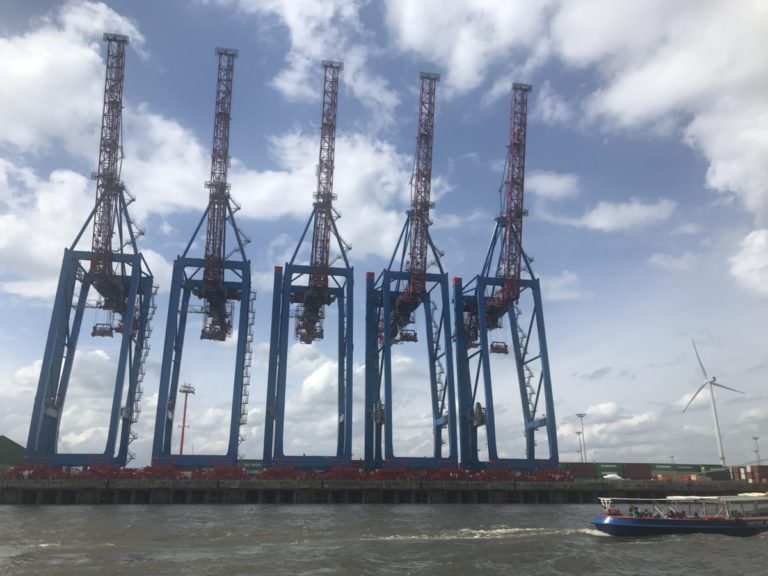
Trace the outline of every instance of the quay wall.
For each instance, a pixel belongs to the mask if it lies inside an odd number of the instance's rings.
[[[441,481],[325,480],[214,480],[80,479],[22,480],[0,480],[0,504],[10,505],[181,504],[420,504],[481,504],[572,504],[596,503],[598,497],[659,498],[675,495],[731,495],[755,490],[754,486],[746,482],[736,481],[683,482],[631,481],[517,482],[510,481],[486,482],[456,480]]]

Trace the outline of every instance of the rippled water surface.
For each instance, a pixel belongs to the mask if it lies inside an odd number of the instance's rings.
[[[123,574],[200,576],[204,575],[415,574],[466,575],[473,574],[602,575],[713,575],[768,574],[768,535],[746,538],[692,535],[645,539],[614,539],[589,529],[589,518],[598,509],[593,506],[456,505],[274,506],[198,506],[0,507],[0,576]]]

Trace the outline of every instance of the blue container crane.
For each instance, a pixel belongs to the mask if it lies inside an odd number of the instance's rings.
[[[525,84],[513,84],[508,152],[502,199],[502,207],[481,272],[464,285],[460,277],[454,279],[455,333],[462,466],[471,470],[493,467],[528,469],[558,465],[557,434],[540,284],[531,267],[531,261],[522,248],[523,203],[527,122],[527,97],[531,87]],[[493,382],[491,356],[510,354],[510,346],[503,340],[493,340],[490,334],[505,327],[509,328],[515,365],[512,381],[516,381],[522,407],[525,450],[525,458],[505,458],[499,456],[494,391],[506,383]],[[549,455],[545,460],[536,456],[536,432],[542,428],[546,430]],[[485,426],[487,460],[481,460],[478,429]]]
[[[275,267],[266,407],[263,461],[264,466],[294,466],[320,469],[348,465],[352,454],[353,294],[353,271],[347,256],[348,247],[342,239],[336,225],[338,214],[332,205],[336,197],[333,190],[336,124],[339,81],[343,66],[341,62],[324,61],[324,73],[320,149],[313,209],[290,261],[284,267]],[[285,417],[290,319],[294,317],[294,336],[301,344],[309,345],[324,338],[325,309],[335,303],[338,315],[336,356],[337,364],[337,428],[336,451],[334,455],[292,455],[285,452]],[[298,264],[299,252],[307,236],[312,225],[310,264]],[[331,266],[330,255],[332,238],[337,248],[340,266]]]
[[[420,76],[419,114],[411,203],[407,218],[388,266],[378,277],[368,272],[366,282],[365,465],[371,468],[390,466],[410,468],[431,468],[457,466],[458,455],[448,279],[441,262],[441,254],[430,237],[431,181],[436,86],[440,75],[423,72]],[[432,417],[433,455],[425,457],[410,457],[394,454],[392,347],[397,344],[416,342],[415,314],[421,307],[424,317]],[[431,258],[438,271],[429,272]],[[447,442],[448,454],[442,446]]]
[[[209,191],[209,202],[184,251],[174,262],[171,284],[159,389],[152,457],[153,466],[170,465],[190,467],[236,466],[242,426],[247,423],[247,404],[253,349],[252,327],[254,322],[253,303],[255,296],[251,291],[251,266],[244,250],[248,240],[238,227],[234,216],[239,207],[231,197],[227,176],[230,159],[229,144],[234,63],[238,51],[219,47],[216,51],[218,63],[216,96],[210,180],[205,184]],[[172,454],[173,428],[186,326],[189,314],[198,311],[190,306],[192,296],[202,303],[203,325],[200,338],[204,340],[225,341],[232,333],[235,304],[239,303],[237,318],[238,325],[227,451],[222,454]],[[189,256],[190,250],[202,227],[207,222],[204,258]],[[231,230],[235,248],[230,253],[226,252],[227,224]]]
[[[94,175],[96,182],[96,204],[70,247],[65,250],[32,414],[25,457],[29,463],[57,466],[124,466],[134,457],[129,447],[136,437],[131,428],[140,415],[140,401],[151,332],[151,322],[155,309],[154,296],[156,292],[151,272],[136,243],[140,232],[131,219],[127,206],[133,201],[121,180],[123,92],[127,36],[106,33],[106,72],[98,170]],[[84,315],[86,308],[96,308],[104,317],[92,327],[91,337],[112,337],[119,334],[120,342],[105,449],[100,453],[60,453],[58,443],[60,426]],[[93,225],[91,251],[76,249],[90,223]],[[98,298],[94,304],[87,299],[92,288]]]

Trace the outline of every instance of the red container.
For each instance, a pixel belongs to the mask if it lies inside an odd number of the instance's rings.
[[[623,477],[627,479],[638,480],[648,480],[652,478],[652,466],[648,463],[625,463],[623,467]]]
[[[574,479],[588,479],[592,480],[597,478],[597,465],[594,463],[563,463],[562,466],[571,473]]]

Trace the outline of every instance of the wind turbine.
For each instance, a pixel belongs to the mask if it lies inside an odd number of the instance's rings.
[[[726,463],[721,434],[714,392],[714,386],[742,394],[745,393],[733,388],[717,383],[716,377],[709,377],[701,359],[694,340],[692,340],[693,347],[703,374],[705,378],[705,382],[697,389],[683,410],[685,412],[702,390],[708,385],[711,398],[711,404],[712,412],[715,428],[718,451],[721,465],[726,468]]]

